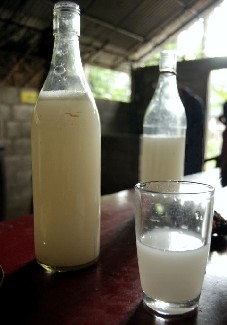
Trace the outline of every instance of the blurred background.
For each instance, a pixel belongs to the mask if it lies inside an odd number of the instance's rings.
[[[227,49],[225,37],[227,22],[225,15],[227,11],[227,0],[133,0],[111,0],[107,2],[103,0],[77,0],[81,10],[81,32],[80,43],[81,55],[86,75],[95,97],[100,116],[102,129],[102,195],[132,187],[138,180],[140,134],[142,133],[142,122],[145,109],[151,98],[158,79],[159,52],[163,49],[176,49],[178,54],[178,78],[179,88],[184,89],[200,102],[204,112],[202,160],[199,164],[194,164],[190,160],[190,166],[184,169],[186,174],[216,167],[218,156],[221,150],[223,125],[218,118],[222,113],[224,103],[227,99]],[[42,0],[1,0],[0,5],[0,199],[0,218],[10,218],[30,213],[32,196],[31,181],[31,165],[30,132],[32,110],[49,68],[53,47],[53,6],[58,1]],[[195,121],[193,132],[202,125]],[[193,106],[190,111],[195,114]]]

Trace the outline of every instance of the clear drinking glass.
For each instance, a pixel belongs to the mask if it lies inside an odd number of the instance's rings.
[[[150,182],[139,183],[135,185],[136,225],[136,239],[138,260],[141,284],[143,292],[143,298],[144,306],[155,313],[164,316],[190,313],[198,307],[210,246],[213,214],[213,206],[214,188],[209,185],[192,182],[180,181],[152,181]]]

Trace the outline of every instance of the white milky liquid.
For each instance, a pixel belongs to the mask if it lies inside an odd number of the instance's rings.
[[[33,181],[34,213],[35,247],[37,260],[43,264],[51,266],[72,267],[89,263],[97,258],[99,254],[100,218],[100,124],[97,110],[86,97],[74,97],[70,94],[68,95],[62,91],[44,92],[40,97],[33,115],[32,126],[32,159]]]
[[[141,150],[140,173],[140,181],[159,180],[178,180],[182,179],[184,171],[185,142],[185,137],[174,137],[170,138],[166,137],[162,137],[143,135],[142,140]]]
[[[148,297],[157,299],[162,301],[175,303],[184,302],[197,298],[200,294],[204,277],[209,250],[209,245],[203,246],[199,238],[175,231],[168,234],[166,230],[154,230],[143,236],[142,241],[137,240],[137,250],[141,284],[143,291]],[[158,249],[154,247],[161,247]]]

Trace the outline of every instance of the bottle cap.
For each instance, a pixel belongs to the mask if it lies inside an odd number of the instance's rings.
[[[176,73],[177,63],[177,55],[175,51],[171,50],[165,50],[161,52],[160,57],[160,61],[159,68],[160,72],[164,72],[164,71],[168,72],[172,72]]]
[[[54,34],[59,33],[67,33],[69,32],[74,33],[79,36],[80,36],[80,7],[76,3],[69,1],[59,1],[61,2],[57,2],[54,6],[54,23],[53,27],[54,31]]]

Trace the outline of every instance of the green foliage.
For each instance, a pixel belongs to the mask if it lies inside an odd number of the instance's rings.
[[[87,69],[87,77],[93,93],[96,98],[100,98],[125,102],[129,102],[131,94],[130,77],[126,73],[114,71],[109,69],[104,69],[100,67],[94,66],[89,66]]]
[[[211,88],[211,95],[210,102],[212,106],[212,111],[213,115],[220,115],[222,112],[222,108],[223,104],[227,99],[227,85],[225,84],[216,83],[212,83]]]
[[[154,66],[159,64],[160,56],[160,54],[158,53],[153,54],[150,58],[149,56],[149,60],[148,58],[144,63],[145,66]]]
[[[207,153],[206,158],[212,158],[218,156],[220,154],[221,146],[221,142],[217,143],[217,139],[218,140],[216,135],[215,134],[213,135],[208,136],[207,143]]]
[[[160,56],[160,51],[163,50],[176,50],[176,46],[177,46],[176,38],[174,38],[170,41],[169,41],[163,45],[162,49],[156,52],[152,52],[152,54],[146,61],[145,59],[144,65],[147,66],[154,66],[159,64]]]
[[[212,161],[207,161],[204,165],[204,170],[208,170],[212,169],[216,167],[216,160],[210,160]]]
[[[165,44],[163,50],[176,50],[177,48],[177,38],[175,38],[177,37],[173,38]]]

